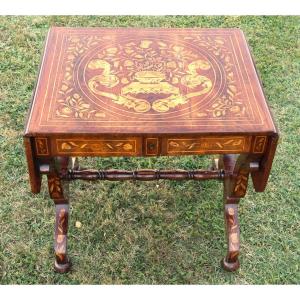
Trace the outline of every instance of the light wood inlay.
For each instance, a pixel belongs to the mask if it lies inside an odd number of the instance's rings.
[[[150,134],[190,132],[189,133],[236,131],[243,132],[266,130],[271,133],[275,128],[261,89],[259,80],[253,67],[247,44],[241,31],[236,29],[154,29],[54,28],[50,30],[38,84],[34,98],[34,102],[25,134],[48,132],[60,133],[61,127],[68,128],[68,132],[79,133],[97,130],[103,133],[139,133]]]
[[[266,136],[256,136],[254,141],[253,152],[254,153],[262,153],[264,152],[267,138]]]
[[[67,238],[69,207],[68,192],[68,182],[75,179],[92,180],[204,180],[213,179],[222,180],[224,184],[225,219],[228,247],[227,253],[221,264],[227,271],[235,271],[239,266],[239,228],[237,204],[246,194],[250,172],[255,190],[261,192],[265,190],[278,140],[278,132],[272,119],[250,51],[243,33],[238,29],[226,29],[124,28],[78,28],[54,27],[49,31],[36,87],[24,135],[24,140],[32,191],[37,194],[40,190],[41,175],[46,174],[48,178],[49,193],[55,204],[56,210],[55,241],[55,270],[61,273],[67,272],[71,265],[67,253]],[[172,170],[154,169],[128,170],[98,170],[72,164],[71,157],[86,156],[110,157],[125,156],[197,155],[220,154],[217,169]]]
[[[105,153],[113,155],[116,154],[125,154],[123,155],[133,154],[131,155],[137,154],[137,145],[136,140],[118,139],[114,140],[104,139],[83,140],[79,139],[56,139],[57,154],[101,154]]]
[[[240,153],[249,151],[249,138],[244,137],[206,137],[189,139],[175,138],[167,140],[167,153],[170,154],[185,154],[198,154],[210,152],[217,153]]]
[[[41,156],[45,156],[49,155],[49,152],[47,138],[36,138],[35,141],[37,155]]]

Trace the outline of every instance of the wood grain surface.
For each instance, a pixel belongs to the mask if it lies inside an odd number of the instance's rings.
[[[56,133],[150,134],[187,133],[257,133],[271,134],[276,132],[246,40],[242,32],[237,29],[185,29],[79,28],[61,28],[57,27],[50,30],[48,35],[36,90],[34,97],[25,132],[26,136]]]

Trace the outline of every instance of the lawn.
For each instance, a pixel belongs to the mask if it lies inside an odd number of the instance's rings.
[[[0,283],[5,284],[291,284],[300,283],[300,201],[300,161],[299,157],[300,139],[300,53],[299,49],[300,17],[196,17],[192,16],[144,17],[7,17],[1,16],[0,21],[0,254]],[[34,196],[30,191],[22,138],[24,123],[35,82],[44,41],[48,28],[54,26],[159,27],[239,27],[245,32],[263,82],[265,92],[281,133],[281,138],[269,183],[265,193],[254,193],[251,183],[247,195],[240,203],[241,243],[241,268],[235,273],[226,273],[220,266],[220,261],[226,251],[223,220],[222,188],[219,182],[100,182],[96,184],[85,182],[71,183],[71,217],[69,235],[69,249],[74,267],[70,273],[62,275],[53,272],[53,253],[52,246],[54,215],[54,206],[48,195],[45,179],[40,194]],[[181,158],[171,157],[97,160],[98,168],[153,168],[157,167],[198,168],[210,164],[210,157],[187,157]],[[79,229],[75,225],[76,220],[83,224]],[[85,164],[91,164],[91,160],[86,160]]]

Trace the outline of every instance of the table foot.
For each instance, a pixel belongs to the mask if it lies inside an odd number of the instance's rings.
[[[224,270],[231,272],[233,272],[237,270],[239,268],[240,264],[238,258],[237,260],[233,262],[229,262],[227,261],[227,257],[224,257],[221,262],[221,266],[222,266]]]
[[[65,273],[69,271],[71,267],[71,263],[70,261],[66,263],[62,264],[58,263],[55,259],[54,267],[55,271],[59,273]]]

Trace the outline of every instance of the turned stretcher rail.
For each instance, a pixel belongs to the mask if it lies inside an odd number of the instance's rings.
[[[216,179],[221,180],[224,178],[224,174],[223,170],[164,170],[144,169],[131,171],[123,170],[109,169],[111,170],[100,170],[86,169],[76,170],[70,169],[60,174],[60,179],[71,180],[79,179],[82,180],[109,180],[113,181],[132,180],[137,180],[146,181],[163,179],[174,180],[205,180]]]

